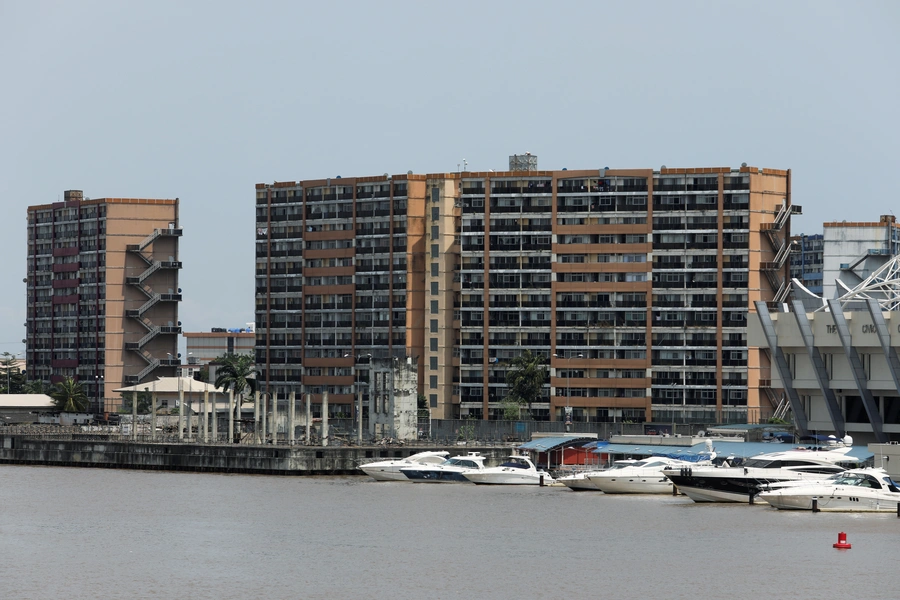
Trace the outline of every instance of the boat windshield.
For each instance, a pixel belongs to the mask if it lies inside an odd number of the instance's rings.
[[[470,468],[478,468],[478,464],[474,461],[468,459],[462,458],[457,458],[456,457],[449,459],[441,464],[449,466],[456,466]]]
[[[526,469],[531,467],[525,460],[516,458],[511,458],[506,462],[503,463],[499,466],[504,467],[521,468]]]
[[[623,468],[636,466],[639,467],[644,465],[647,461],[634,461],[631,460],[627,461],[618,461],[613,464],[608,470],[612,470],[623,469]]]
[[[869,475],[854,473],[848,473],[840,476],[834,481],[834,485],[852,486],[882,489],[881,483],[873,477]]]

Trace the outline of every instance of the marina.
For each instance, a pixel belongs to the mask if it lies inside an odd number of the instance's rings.
[[[807,511],[778,511],[764,505],[696,504],[683,496],[632,496],[572,493],[565,488],[531,486],[421,485],[375,481],[365,476],[283,477],[18,466],[0,466],[1,573],[8,598],[190,598],[226,600],[266,596],[273,598],[507,599],[596,596],[626,598],[680,598],[718,597],[726,580],[729,596],[830,597],[847,582],[848,574],[866,573],[865,599],[896,599],[894,575],[885,558],[897,555],[899,521],[893,514],[813,514]],[[831,548],[839,531],[847,533],[854,549],[842,553]],[[700,563],[714,558],[720,573],[713,578],[702,574]],[[429,557],[436,564],[425,571],[417,557]],[[652,564],[653,577],[641,575]]]

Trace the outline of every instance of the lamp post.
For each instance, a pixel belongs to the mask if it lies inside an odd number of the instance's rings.
[[[95,375],[96,396],[97,400],[96,401],[97,405],[96,409],[98,413],[101,412],[101,405],[100,407],[102,387],[104,380],[104,376],[99,374]]]
[[[566,431],[568,432],[571,425],[570,389],[570,373],[571,369],[570,362],[573,357],[567,356],[561,356],[558,354],[554,353],[553,356],[567,361],[567,366],[566,370],[567,376],[566,396],[567,400],[565,414],[566,412]],[[584,359],[584,354],[579,354],[574,358]]]
[[[363,419],[362,415],[363,411],[362,394],[362,388],[359,382],[359,369],[354,365],[354,381],[356,386],[357,398],[357,441],[360,446],[362,443],[362,425]],[[363,358],[369,358],[371,363],[372,353],[368,353],[354,358],[354,364]],[[349,353],[344,355],[345,358],[354,356]],[[370,369],[370,378],[371,376],[371,367]]]

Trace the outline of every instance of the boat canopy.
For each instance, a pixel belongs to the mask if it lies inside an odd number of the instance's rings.
[[[587,442],[595,442],[601,444],[592,437],[585,437],[568,436],[564,437],[545,437],[533,439],[518,446],[520,450],[539,452],[545,452],[563,447],[573,446],[574,447],[580,447]]]

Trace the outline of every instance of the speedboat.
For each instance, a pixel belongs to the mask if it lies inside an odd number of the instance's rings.
[[[408,481],[407,477],[400,472],[400,468],[418,465],[437,464],[444,462],[449,454],[447,451],[425,451],[400,459],[394,459],[372,462],[361,465],[358,468],[368,475],[379,481]]]
[[[750,502],[764,486],[779,482],[797,480],[820,480],[830,475],[844,471],[849,467],[856,465],[861,461],[847,454],[853,448],[849,445],[842,447],[795,448],[785,451],[757,455],[744,461],[738,466],[730,466],[732,462],[726,461],[723,466],[709,466],[703,467],[683,466],[662,471],[681,492],[696,502]]]
[[[546,472],[537,468],[528,456],[510,455],[506,461],[497,466],[464,473],[464,477],[471,482],[478,484],[519,485],[537,485],[553,483],[553,478]]]
[[[900,503],[900,488],[883,469],[855,469],[849,470],[826,482],[786,487],[761,492],[759,497],[775,508],[785,510],[816,510],[828,512],[896,512]]]
[[[414,465],[400,468],[400,472],[412,482],[457,483],[470,481],[463,475],[471,471],[479,471],[485,468],[484,463],[485,457],[477,452],[470,452],[465,455],[461,455],[450,458],[438,464]]]
[[[590,480],[603,492],[609,494],[619,493],[654,494],[672,493],[673,483],[663,473],[663,469],[679,469],[696,463],[662,457],[650,457],[639,461],[631,460],[617,461],[607,470],[590,474]]]
[[[592,475],[603,472],[613,467],[591,471],[584,471],[561,477],[557,477],[556,481],[568,487],[574,491],[600,491],[600,488],[590,478]],[[616,461],[613,465],[614,466],[620,463],[627,463],[632,464],[638,461],[634,459],[625,459],[620,461]]]

